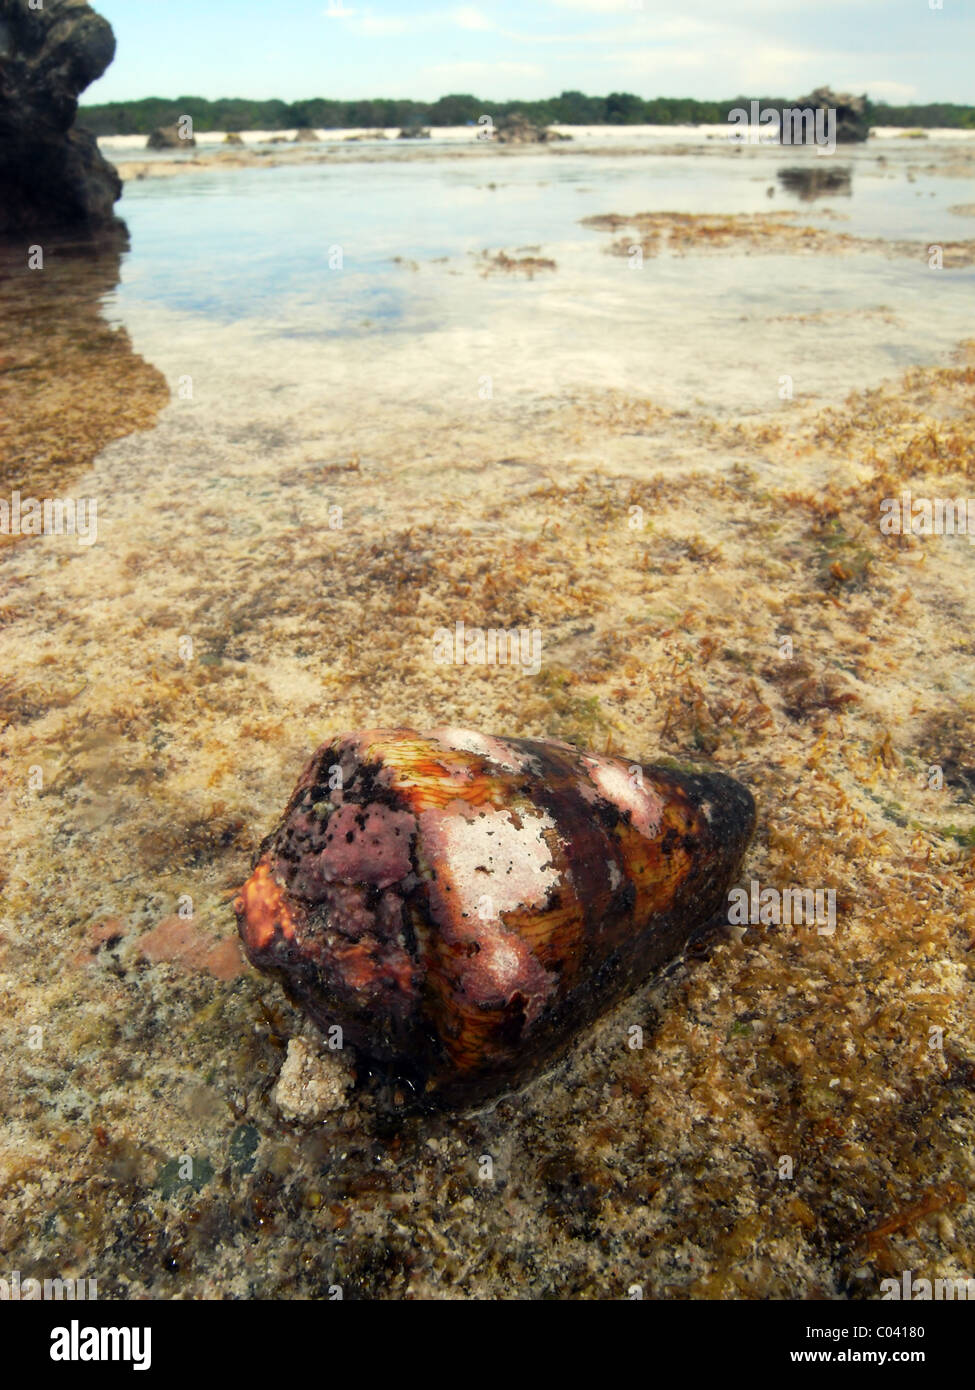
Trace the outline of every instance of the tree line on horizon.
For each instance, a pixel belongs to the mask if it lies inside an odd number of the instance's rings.
[[[664,125],[724,123],[733,108],[745,106],[754,98],[742,97],[721,101],[661,97],[645,99],[630,93],[614,92],[605,97],[592,97],[576,91],[567,91],[558,96],[538,101],[493,102],[468,94],[449,94],[432,103],[397,99],[335,100],[316,98],[287,103],[281,100],[257,101],[237,98],[212,100],[187,95],[175,99],[151,97],[135,101],[82,106],[77,121],[98,136],[150,134],[155,128],[174,124],[181,116],[190,115],[197,130],[241,131],[304,128],[336,129],[466,125],[489,113],[494,120],[517,110],[540,124],[601,125],[653,124]],[[917,128],[947,127],[975,129],[975,107],[948,103],[892,105],[867,101],[865,116],[869,124]],[[795,101],[778,97],[758,97],[763,107],[779,109],[796,105]]]

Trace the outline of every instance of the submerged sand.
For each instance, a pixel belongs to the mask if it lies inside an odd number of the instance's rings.
[[[2,286],[21,326],[4,350],[6,375],[27,371],[40,400],[83,402],[88,433],[66,432],[62,459],[45,428],[18,419],[8,486],[64,487],[105,498],[96,546],[67,537],[23,538],[0,555],[0,737],[3,783],[0,1246],[21,1276],[96,1275],[100,1297],[326,1297],[338,1285],[346,1298],[622,1298],[876,1298],[884,1276],[967,1277],[973,1273],[975,834],[975,549],[966,537],[882,536],[877,520],[884,497],[975,494],[975,344],[960,343],[951,365],[921,366],[827,404],[814,398],[735,413],[672,408],[648,394],[600,387],[496,404],[487,420],[439,395],[409,412],[353,386],[332,451],[302,377],[276,422],[245,408],[228,330],[197,346],[211,387],[188,409],[161,403],[156,374],[116,335],[106,351],[84,294],[59,292],[61,347],[54,351],[30,281]],[[571,740],[638,759],[688,758],[733,772],[754,790],[761,818],[741,882],[836,890],[837,928],[717,925],[684,961],[608,1015],[547,1078],[480,1115],[383,1123],[353,1091],[331,1111],[337,1066],[273,985],[244,966],[229,904],[312,747],[358,725],[446,724]],[[483,627],[539,627],[545,652],[541,673],[433,664],[433,631],[458,619]],[[274,1090],[291,1039],[294,1080]],[[511,278],[526,294],[558,277]]]

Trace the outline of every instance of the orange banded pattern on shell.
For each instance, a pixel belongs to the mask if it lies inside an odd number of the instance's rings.
[[[370,1068],[411,1091],[419,1104],[463,1104],[519,1084],[564,1047],[583,1026],[680,950],[692,931],[720,909],[755,822],[750,793],[728,776],[646,767],[579,751],[556,741],[505,739],[447,727],[423,735],[407,729],[362,731],[319,748],[303,773],[286,812],[235,904],[241,936],[252,963],[279,978],[293,999],[324,1028],[338,1022]]]
[[[429,809],[443,809],[455,799],[477,806],[500,804],[494,799],[500,796],[499,783],[486,772],[479,772],[469,755],[440,745],[430,737],[407,737],[362,735],[358,740],[364,760],[379,760],[389,772],[393,784],[401,790],[416,814]]]

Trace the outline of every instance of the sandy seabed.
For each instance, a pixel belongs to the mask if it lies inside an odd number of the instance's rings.
[[[9,332],[0,355],[5,491],[104,498],[95,546],[67,537],[24,537],[0,548],[0,795],[3,807],[0,950],[0,1251],[21,1277],[94,1276],[104,1297],[324,1297],[337,1285],[347,1298],[621,1298],[637,1284],[648,1298],[877,1298],[882,1277],[973,1275],[975,875],[975,548],[966,537],[884,536],[877,523],[884,497],[975,495],[975,343],[960,342],[950,365],[919,366],[831,402],[791,400],[737,419],[610,388],[495,403],[476,417],[447,398],[407,412],[352,392],[339,442],[323,451],[324,421],[299,393],[259,420],[219,331],[198,349],[214,373],[210,402],[182,410],[163,379],[99,313],[98,298],[117,276],[117,251],[88,256],[63,251],[40,283],[9,261],[0,285]],[[544,1080],[474,1116],[381,1121],[275,987],[241,960],[229,905],[312,747],[354,726],[450,724],[512,734],[559,737],[642,760],[685,758],[733,772],[755,792],[760,822],[740,882],[835,890],[837,928],[716,925],[680,963],[606,1016]],[[541,672],[434,665],[431,635],[459,618],[480,627],[540,628],[546,652]],[[849,247],[784,245],[773,221],[723,229],[667,224],[681,255],[803,254],[849,255]],[[528,296],[559,276],[502,270]],[[673,254],[660,225],[645,228],[648,254]],[[429,479],[426,506],[399,507],[421,476]]]

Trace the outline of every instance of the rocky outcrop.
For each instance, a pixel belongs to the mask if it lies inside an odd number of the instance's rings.
[[[826,110],[836,110],[836,127],[835,134],[837,143],[853,143],[867,140],[870,128],[865,115],[867,95],[838,94],[826,85],[797,100],[796,106],[801,109]]]
[[[431,134],[430,129],[417,124],[404,126],[400,130],[397,138],[402,139],[431,139]]]
[[[225,135],[224,144],[234,146],[243,146],[244,142],[242,136],[236,132],[229,132]]]
[[[116,171],[99,152],[94,135],[74,126],[79,94],[104,72],[114,58],[115,42],[111,26],[83,0],[46,0],[42,9],[31,9],[25,0],[0,0],[0,233],[15,234],[61,228],[94,229],[106,227],[114,221],[114,207],[123,187]]]
[[[572,137],[539,124],[522,112],[516,111],[502,117],[495,124],[495,137],[498,143],[507,144],[544,143],[568,140]]]
[[[147,140],[147,149],[160,150],[196,147],[195,137],[190,133],[182,136],[179,125],[170,126],[157,128],[151,132]]]
[[[319,137],[314,129],[306,127],[297,128],[293,143],[319,143]]]

